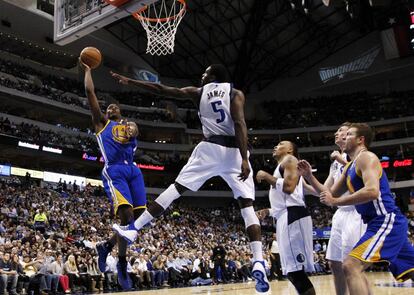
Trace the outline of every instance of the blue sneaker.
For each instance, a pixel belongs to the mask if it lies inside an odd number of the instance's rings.
[[[96,248],[98,256],[98,264],[99,270],[103,273],[105,272],[106,266],[106,261],[107,257],[110,252],[110,249],[105,246],[105,242],[103,242],[96,245]]]
[[[262,293],[268,292],[270,288],[269,282],[267,278],[265,269],[264,265],[264,261],[255,261],[253,264],[252,276],[256,281],[256,285],[255,287],[257,292]]]
[[[132,281],[127,271],[127,263],[126,261],[122,262],[123,261],[118,261],[117,265],[118,277],[118,282],[124,291],[131,290],[132,288]]]

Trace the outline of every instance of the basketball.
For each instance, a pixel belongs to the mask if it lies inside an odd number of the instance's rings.
[[[87,65],[92,69],[94,69],[98,67],[101,64],[102,56],[100,52],[97,48],[93,47],[87,47],[83,49],[80,54],[81,61]]]

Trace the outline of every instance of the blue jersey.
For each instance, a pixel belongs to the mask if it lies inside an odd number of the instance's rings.
[[[414,248],[410,243],[407,236],[408,227],[407,220],[397,207],[390,189],[387,177],[385,172],[381,169],[381,174],[379,180],[379,188],[380,190],[378,198],[363,204],[355,205],[356,209],[361,216],[364,222],[367,223],[367,230],[348,255],[361,261],[370,263],[385,262],[389,262],[389,268],[397,281],[404,281],[409,279],[414,271]],[[349,191],[353,193],[364,187],[362,176],[357,172],[355,160],[346,166],[346,181]]]
[[[118,123],[114,121],[108,120],[102,130],[96,133],[97,141],[101,151],[103,157],[105,161],[105,165],[124,164],[133,164],[133,158],[135,151],[137,147],[137,141],[135,138],[129,139],[126,133],[126,125]]]
[[[386,174],[383,169],[379,181],[380,189],[380,193],[377,199],[363,204],[355,205],[357,211],[361,216],[365,224],[367,223],[372,219],[378,216],[382,216],[399,210],[396,205],[393,196],[391,192]],[[362,176],[358,174],[355,165],[355,161],[351,161],[346,167],[346,181],[348,189],[351,193],[353,193],[363,188],[364,186]]]
[[[129,206],[134,209],[145,209],[146,203],[146,194],[143,176],[139,168],[134,165],[133,158],[137,145],[137,140],[128,138],[126,132],[126,125],[114,121],[108,120],[103,129],[96,134],[98,143],[105,161],[105,166],[102,172],[102,178],[105,190],[113,206],[115,215],[118,210],[119,206]]]

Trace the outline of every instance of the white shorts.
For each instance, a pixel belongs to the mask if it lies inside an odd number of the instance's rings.
[[[279,247],[282,270],[283,274],[286,275],[291,272],[299,271],[303,269],[307,272],[314,272],[313,247],[313,235],[312,220],[310,216],[307,216],[296,220],[290,224],[288,224],[288,211],[286,210],[277,220],[276,231]]]
[[[328,260],[342,262],[347,257],[366,230],[366,226],[363,222],[360,215],[353,206],[351,207],[339,207],[333,216],[330,240],[328,244],[326,257]]]
[[[244,182],[238,179],[238,177],[241,172],[242,159],[238,148],[234,148],[226,147],[213,143],[202,141],[195,148],[187,163],[182,169],[175,181],[193,191],[197,191],[207,180],[215,176],[219,176],[222,177],[231,189],[235,198],[241,197],[255,200],[255,190],[253,178],[253,171],[249,163],[251,171],[249,176]]]

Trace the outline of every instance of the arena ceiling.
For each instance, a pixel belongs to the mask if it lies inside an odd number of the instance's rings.
[[[188,79],[198,82],[206,66],[212,63],[221,63],[227,66],[236,86],[246,90],[253,88],[261,90],[278,78],[298,76],[339,50],[363,37],[375,28],[372,11],[364,11],[364,7],[358,6],[355,14],[361,14],[361,18],[351,19],[345,7],[335,8],[326,6],[319,0],[314,0],[308,14],[304,12],[301,1],[293,0],[298,9],[293,9],[289,0],[187,0],[188,11],[178,29],[174,54],[166,57],[154,57],[145,53],[147,43],[144,29],[132,16],[109,25],[106,29],[123,43],[157,69],[161,76]]]

